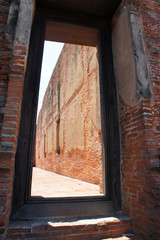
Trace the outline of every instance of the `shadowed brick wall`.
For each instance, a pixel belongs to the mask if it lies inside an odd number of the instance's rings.
[[[0,128],[1,132],[0,139],[0,230],[1,240],[5,236],[9,219],[11,207],[12,189],[12,185],[14,177],[14,163],[17,140],[20,118],[21,104],[24,76],[26,64],[29,41],[32,18],[34,6],[34,1],[26,0],[28,1],[8,0],[0,0],[0,31],[1,35],[0,42],[0,103]]]
[[[7,223],[8,225],[9,211],[9,207],[10,203],[8,200],[8,193],[9,191],[11,195],[11,182],[9,179],[10,175],[11,163],[10,165],[11,159],[11,155],[8,153],[7,148],[9,148],[8,143],[6,147],[5,141],[6,142],[8,142],[8,139],[4,138],[2,134],[6,132],[7,130],[6,127],[8,127],[7,123],[4,124],[6,126],[3,131],[3,126],[5,108],[6,101],[7,95],[8,81],[10,69],[10,65],[12,53],[12,41],[6,37],[5,33],[6,29],[8,14],[9,12],[10,2],[5,1],[1,1],[0,4],[1,13],[0,20],[0,32],[1,36],[0,41],[0,60],[1,64],[0,69],[0,131],[1,135],[0,154],[0,178],[1,176],[0,183],[0,196],[1,194],[0,201],[1,208],[0,211],[0,233],[2,236],[6,229]],[[6,201],[8,203],[8,207],[6,203]],[[13,171],[13,166],[12,168],[12,173]]]
[[[77,45],[65,44],[53,73],[44,97],[43,104],[38,117],[36,139],[36,155],[35,166],[60,174],[99,185],[102,180],[102,158],[101,135],[100,101],[99,82],[99,76],[97,56],[97,50],[96,48]]]

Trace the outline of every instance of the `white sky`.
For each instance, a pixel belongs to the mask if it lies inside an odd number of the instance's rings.
[[[43,56],[42,65],[41,76],[40,83],[40,87],[38,105],[38,109],[37,114],[38,114],[41,108],[43,100],[44,95],[50,79],[51,75],[56,64],[59,56],[64,45],[64,43],[53,42],[49,41],[45,41],[44,46]]]

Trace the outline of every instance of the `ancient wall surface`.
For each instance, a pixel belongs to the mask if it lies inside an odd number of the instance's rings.
[[[125,1],[117,14],[113,20],[113,47],[115,71],[119,96],[121,136],[121,163],[123,210],[130,215],[133,221],[134,230],[140,239],[160,239],[160,214],[159,210],[160,200],[160,176],[159,172],[160,166],[160,80],[160,55],[159,34],[158,30],[159,26],[158,22],[160,19],[160,6],[157,0],[148,1],[144,0],[142,1],[132,1],[127,5]]]
[[[26,0],[16,1],[18,0],[1,0],[0,3],[0,70],[0,239],[6,239],[7,225],[8,225],[11,207],[12,193],[12,187],[14,176],[14,163],[17,141],[20,120],[21,106],[22,94],[27,57],[30,34],[32,19],[34,12],[34,1]]]
[[[42,107],[38,117],[36,139],[36,153],[35,166],[60,174],[74,178],[92,183],[99,184],[102,178],[102,157],[101,134],[100,100],[99,79],[99,69],[97,57],[97,48],[78,45],[65,44],[55,68],[45,94]]]

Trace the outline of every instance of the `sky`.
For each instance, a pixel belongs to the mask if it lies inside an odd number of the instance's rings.
[[[45,41],[44,46],[43,56],[41,73],[40,86],[39,96],[38,105],[38,112],[37,112],[38,114],[40,110],[42,105],[44,95],[49,82],[51,76],[54,68],[56,64],[62,49],[64,45],[64,43],[53,42],[49,41]]]

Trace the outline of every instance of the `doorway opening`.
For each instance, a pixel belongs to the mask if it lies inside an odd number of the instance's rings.
[[[97,48],[82,45],[68,44],[64,44],[63,48],[56,63],[48,82],[42,103],[41,91],[39,96],[41,107],[38,105],[38,113],[36,127],[35,148],[33,163],[31,190],[31,197],[41,197],[46,198],[86,196],[104,196],[103,188],[102,157],[101,122],[100,97],[99,74],[99,66],[97,56]],[[44,68],[45,63],[44,58],[48,61],[47,52],[51,54],[50,60],[51,62],[55,52],[51,53],[52,49],[50,45],[55,45],[58,43],[46,41],[44,47],[44,52],[43,56],[40,89],[44,89],[44,81],[46,84],[46,77],[43,77],[43,71],[46,72]],[[50,51],[48,48],[48,42],[50,46]]]
[[[112,53],[111,29],[108,24],[101,29],[78,25],[73,23],[69,24],[64,22],[47,21],[47,23],[36,14],[32,27],[27,65],[24,83],[22,104],[21,117],[16,155],[15,160],[15,173],[12,204],[12,216],[17,217],[33,217],[70,216],[74,217],[87,216],[100,216],[113,213],[113,206],[116,210],[121,208],[120,177],[120,157],[119,132],[116,87],[114,76]],[[31,179],[33,163],[35,136],[37,106],[41,66],[44,42],[46,40],[53,41],[57,41],[75,44],[81,44],[84,46],[98,46],[98,52],[100,83],[101,114],[102,138],[102,165],[103,190],[102,195],[63,197],[49,197],[31,196]],[[62,118],[60,118],[60,132],[61,128]],[[62,154],[62,148],[57,156]],[[92,144],[88,150],[92,151]],[[71,90],[73,86],[71,84],[71,88],[66,88]],[[59,145],[61,143],[59,134]],[[87,67],[86,63],[83,67]]]

